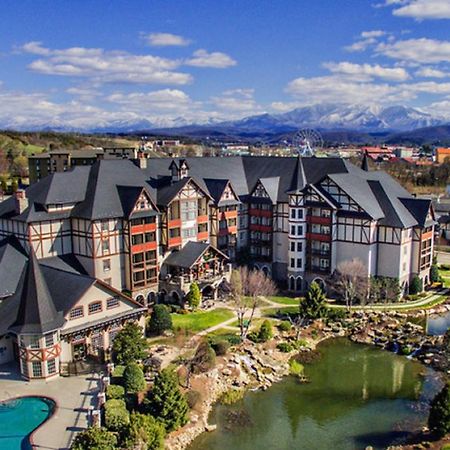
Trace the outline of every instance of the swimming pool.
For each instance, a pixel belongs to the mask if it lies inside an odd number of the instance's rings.
[[[31,450],[30,437],[31,433],[50,417],[53,413],[55,408],[55,402],[45,397],[22,397],[0,403],[0,448],[3,450]]]

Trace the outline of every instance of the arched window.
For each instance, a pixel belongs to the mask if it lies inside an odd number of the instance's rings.
[[[293,276],[290,276],[289,279],[289,290],[294,291],[295,289],[295,280]]]
[[[296,291],[300,292],[301,290],[302,292],[303,286],[303,281],[302,277],[297,277],[296,282]]]

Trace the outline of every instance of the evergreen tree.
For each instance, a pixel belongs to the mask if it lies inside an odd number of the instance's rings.
[[[440,437],[444,436],[448,433],[450,433],[450,387],[448,382],[441,391],[441,392],[436,395],[431,404],[430,412],[428,421],[428,425],[431,431],[435,433]]]
[[[423,283],[421,279],[421,278],[416,275],[415,275],[412,280],[409,288],[409,292],[411,295],[415,295],[423,291]]]
[[[171,330],[173,326],[171,317],[168,308],[164,305],[158,304],[154,306],[150,319],[148,323],[148,332],[152,334],[161,334],[167,330]]]
[[[436,263],[433,263],[430,270],[430,279],[431,283],[435,283],[439,282],[439,277],[440,279],[439,273],[439,269]]]
[[[73,441],[71,446],[71,450],[115,450],[117,443],[117,439],[114,433],[107,431],[105,428],[91,427],[81,432],[76,435]]]
[[[190,288],[186,298],[187,302],[189,305],[193,310],[197,309],[200,305],[201,301],[201,293],[199,287],[197,283],[193,282],[190,286]]]
[[[300,300],[299,309],[300,317],[313,320],[315,319],[322,318],[327,316],[326,298],[325,295],[320,287],[316,282],[312,282],[309,289],[304,298]]]
[[[137,413],[133,413],[131,416],[130,423],[125,441],[125,448],[132,448],[142,450],[164,450],[164,444],[165,430],[163,425],[156,420],[153,416]]]
[[[128,322],[119,332],[114,339],[112,348],[114,360],[119,364],[127,364],[143,358],[146,356],[146,352],[148,345],[146,340],[143,335],[142,327],[133,322]]]
[[[152,415],[163,424],[168,432],[175,430],[187,423],[187,415],[189,408],[186,399],[180,391],[176,374],[172,371],[165,369],[156,377],[153,388],[148,394],[147,407],[151,415]]]
[[[264,320],[264,322],[262,323],[258,333],[258,341],[261,342],[265,342],[269,340],[273,337],[273,328],[271,322],[268,320]]]
[[[127,394],[136,394],[142,391],[146,388],[146,383],[145,379],[144,374],[140,366],[136,363],[129,363],[124,370],[123,379],[125,390]]]

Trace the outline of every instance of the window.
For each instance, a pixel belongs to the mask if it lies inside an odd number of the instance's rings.
[[[32,364],[32,376],[35,377],[42,377],[42,365],[40,361],[33,361]]]
[[[103,348],[103,334],[101,333],[96,334],[92,335],[91,340],[92,347],[97,350]]]
[[[294,219],[296,218],[296,209],[291,209],[291,218]]]
[[[291,251],[295,251],[295,242],[291,242],[290,245],[290,249]]]
[[[303,217],[303,209],[299,209],[298,212],[298,219],[302,219]]]
[[[95,301],[97,302],[90,303],[88,307],[88,310],[89,314],[94,314],[102,311],[102,302],[100,301]]]
[[[196,200],[191,200],[193,201],[182,201],[181,204],[181,217],[182,221],[184,221],[195,220],[197,216],[197,209],[198,209]]]
[[[110,297],[112,298],[108,298],[106,302],[107,309],[111,309],[119,306],[120,304],[119,298],[117,297]]]
[[[291,228],[291,235],[295,235],[296,233],[296,229],[295,225],[292,225]]]
[[[171,238],[180,237],[180,229],[178,228],[174,228],[169,230],[169,237]]]
[[[143,234],[132,235],[132,245],[138,245],[143,243],[144,239],[144,238]]]
[[[303,234],[303,226],[299,225],[298,227],[297,225],[297,234],[298,236],[302,236]]]
[[[156,237],[156,234],[153,232],[148,232],[150,233],[145,233],[145,242],[151,242],[155,241]]]
[[[109,240],[107,239],[103,240],[102,241],[102,246],[103,252],[108,252],[110,249]]]
[[[111,270],[111,263],[110,259],[106,259],[104,260],[103,261],[103,271],[106,272]]]
[[[56,363],[55,359],[52,359],[47,361],[47,371],[48,375],[51,375],[56,373]]]
[[[145,253],[145,257],[146,261],[154,261],[156,258],[156,251],[154,250],[150,250],[152,251],[146,251]]]
[[[39,336],[30,336],[29,341],[30,342],[29,347],[32,349],[36,349],[40,348]]]
[[[297,268],[302,268],[302,260],[303,259],[299,258],[297,260]]]
[[[84,313],[83,306],[78,306],[71,309],[71,310],[69,314],[69,319],[71,320],[79,318],[84,316]]]
[[[155,268],[151,268],[146,270],[146,276],[147,280],[150,280],[156,277],[156,270]]]
[[[208,227],[206,223],[202,223],[204,224],[199,224],[198,227],[198,232],[201,233],[206,232],[208,231]]]
[[[137,253],[132,256],[133,264],[135,264],[142,263],[144,260],[144,253]]]
[[[29,376],[28,364],[26,360],[27,359],[21,359],[21,372],[22,372],[24,376],[28,378]]]
[[[302,251],[302,242],[298,242],[297,245],[297,251],[300,252]]]
[[[295,259],[293,258],[291,258],[290,262],[290,266],[291,268],[295,268]]]
[[[183,239],[194,237],[195,237],[197,233],[196,232],[196,228],[186,228],[182,230],[182,235]]]
[[[49,334],[45,335],[45,347],[50,347],[54,345],[54,336],[52,332],[51,334]]]

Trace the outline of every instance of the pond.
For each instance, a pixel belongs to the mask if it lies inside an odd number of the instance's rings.
[[[436,315],[430,315],[427,319],[427,334],[432,335],[441,335],[445,334],[450,327],[450,311],[446,311],[448,312],[442,314]]]
[[[317,361],[305,367],[305,373],[311,383],[301,384],[291,376],[264,391],[248,392],[243,400],[231,406],[217,405],[209,418],[219,426],[215,432],[201,434],[190,446],[190,450],[259,450],[263,449],[290,450],[342,450],[363,449],[371,444],[376,450],[404,441],[410,433],[417,431],[426,423],[428,412],[427,402],[440,390],[441,382],[437,374],[419,363],[383,350],[353,343],[345,339],[324,341],[319,347],[322,357]]]
[[[0,403],[0,448],[3,450],[32,450],[29,438],[31,433],[41,424],[44,422],[52,415],[55,408],[55,404],[52,400],[42,397],[23,397],[10,400]]]

